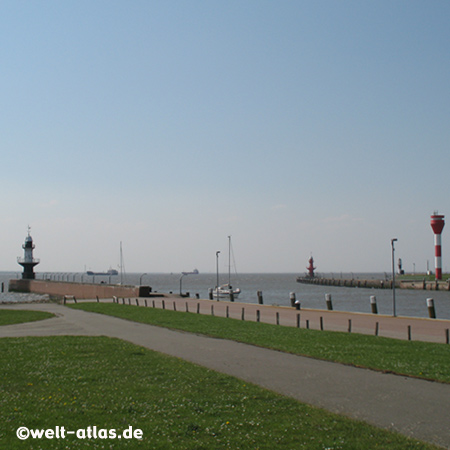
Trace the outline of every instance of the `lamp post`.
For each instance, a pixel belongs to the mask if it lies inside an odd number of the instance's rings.
[[[395,318],[396,314],[396,307],[395,288],[395,272],[394,255],[395,251],[394,244],[397,240],[397,238],[393,238],[392,240],[391,238],[392,256],[392,274],[393,282],[392,286],[393,292],[393,315]]]
[[[216,251],[216,296],[217,302],[219,299],[219,257],[220,251]]]
[[[195,269],[191,272],[182,272],[182,274],[180,278],[180,296],[182,296],[182,280],[184,276],[190,275],[194,275],[199,274],[199,271],[196,269]]]
[[[140,287],[142,284],[142,280],[143,276],[147,275],[147,273],[143,273],[140,277],[139,282]]]

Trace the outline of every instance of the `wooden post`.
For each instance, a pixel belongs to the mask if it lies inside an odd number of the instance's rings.
[[[323,330],[323,318],[324,317],[320,316],[320,328],[322,332]]]
[[[226,318],[229,318],[229,307],[227,304],[226,309]]]
[[[263,295],[262,291],[257,291],[258,302],[259,304],[263,304]]]
[[[379,322],[376,322],[375,331],[375,336],[378,336],[379,330]]]
[[[136,300],[136,305],[139,306],[139,302],[137,297]]]
[[[309,329],[309,321],[307,318],[306,323],[306,328]]]
[[[370,298],[371,310],[373,314],[378,314],[377,305],[376,296],[370,296]]]
[[[445,331],[446,339],[446,344],[449,344],[450,342],[450,335],[448,327]]]
[[[149,306],[147,304],[147,299],[145,299],[145,307]]]
[[[348,324],[348,332],[351,333],[352,329],[352,323],[351,319],[349,319]]]
[[[155,300],[152,300],[152,307],[155,308]]]
[[[241,318],[244,322],[245,318],[245,309],[243,306],[242,311]]]
[[[162,300],[162,309],[165,309],[165,302],[166,301]]]
[[[100,297],[96,296],[97,304],[99,302],[99,298]]]
[[[189,312],[188,303],[187,301],[185,304],[186,312]]]
[[[176,307],[176,303],[174,300],[173,305],[173,310],[176,311],[177,311]]]
[[[260,310],[256,310],[256,321],[259,322],[260,322]]]
[[[212,300],[213,300],[213,288],[209,288],[208,292],[209,296],[209,299]]]
[[[408,325],[408,340],[411,341],[411,327],[412,326]]]
[[[332,294],[325,294],[325,297],[328,311],[329,310],[333,310],[331,295]]]
[[[434,304],[434,300],[431,298],[427,298],[427,303],[429,315],[430,318],[436,318],[436,316]]]
[[[276,324],[279,325],[279,312],[276,312]]]
[[[296,316],[297,324],[297,328],[300,328],[300,314],[299,312]]]
[[[211,315],[214,316],[214,305],[211,305]]]
[[[201,313],[200,312],[200,305],[201,304],[197,303],[197,314]]]

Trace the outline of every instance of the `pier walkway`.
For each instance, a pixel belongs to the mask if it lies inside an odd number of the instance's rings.
[[[239,378],[315,406],[419,439],[450,448],[450,430],[449,423],[450,385],[389,374],[303,357],[226,340],[207,337],[190,333],[181,332],[74,309],[52,303],[0,305],[0,308],[39,310],[55,313],[57,317],[41,321],[0,327],[0,337],[67,335],[108,336],[122,339],[147,348],[183,359]],[[203,309],[215,306],[216,312],[222,307],[228,306],[230,317],[242,314],[243,304],[179,298],[175,300],[179,310],[188,302],[188,308],[201,303]],[[174,300],[165,298],[166,308]],[[251,305],[262,309],[261,305]]]

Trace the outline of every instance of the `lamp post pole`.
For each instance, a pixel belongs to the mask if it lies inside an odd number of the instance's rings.
[[[397,238],[393,238],[392,240],[391,238],[392,256],[392,276],[393,282],[392,286],[393,292],[393,316],[396,317],[396,306],[395,287],[395,268],[394,255],[395,251],[394,244],[397,240]]]
[[[218,302],[219,298],[219,257],[220,251],[216,251],[216,290],[216,299]]]

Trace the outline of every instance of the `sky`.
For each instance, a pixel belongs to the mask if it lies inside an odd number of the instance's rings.
[[[64,272],[101,271],[119,267],[121,242],[126,272],[216,272],[216,250],[221,271],[228,267],[228,236],[232,236],[236,272],[304,272],[311,254],[319,272],[391,272],[391,239],[396,237],[395,260],[401,257],[405,271],[434,269],[434,238],[429,222],[434,210],[450,218],[450,26],[450,2],[446,0],[270,0],[97,0],[37,1],[3,0],[0,5],[0,53],[2,64],[0,91],[0,184],[3,192],[0,219],[0,270],[22,271],[17,262],[29,225],[35,246],[34,257],[40,259],[36,272]],[[443,271],[450,271],[450,233],[445,227],[442,236]]]

